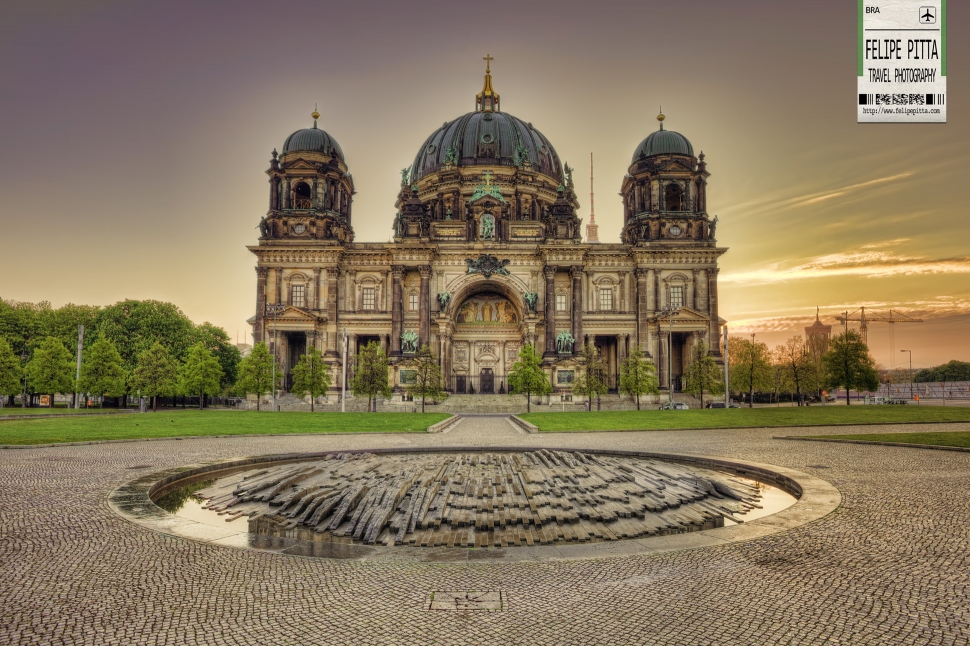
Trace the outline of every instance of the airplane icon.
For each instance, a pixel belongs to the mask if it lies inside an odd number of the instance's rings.
[[[921,24],[934,24],[936,21],[936,7],[921,7],[920,11],[922,12],[919,17]]]

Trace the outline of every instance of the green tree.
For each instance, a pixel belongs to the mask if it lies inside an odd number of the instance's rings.
[[[811,356],[801,336],[793,336],[776,348],[776,361],[781,373],[783,383],[794,392],[798,405],[802,406],[802,393],[810,390],[810,385],[814,382],[813,375],[815,370]]]
[[[302,356],[297,364],[292,370],[293,383],[292,392],[309,394],[311,398],[311,412],[314,412],[314,400],[318,397],[327,393],[331,385],[331,368],[324,360],[322,355],[318,349],[311,345],[306,354]]]
[[[50,394],[52,406],[54,393],[68,394],[73,392],[75,366],[71,354],[56,337],[47,337],[34,352],[26,367],[28,383],[33,392]]]
[[[970,381],[970,362],[952,360],[945,364],[931,368],[919,370],[915,375],[913,379],[916,383],[931,382]]]
[[[199,406],[200,410],[204,407],[205,397],[218,394],[221,390],[222,369],[216,357],[200,342],[190,348],[180,374],[180,387],[183,393],[200,396]]]
[[[123,366],[122,358],[112,343],[103,336],[99,336],[96,341],[85,349],[82,356],[82,362],[80,378],[78,382],[78,389],[82,392],[89,392],[98,396],[99,407],[103,407],[103,396],[120,397],[126,393],[126,373]]]
[[[257,400],[257,411],[260,411],[260,400],[264,394],[273,390],[273,359],[266,344],[260,342],[255,344],[250,354],[241,361],[238,367],[237,389],[247,394],[255,392]],[[276,369],[276,387],[278,388],[283,378],[282,370]]]
[[[427,398],[438,399],[443,399],[446,395],[442,387],[442,383],[440,367],[437,359],[433,354],[429,346],[425,343],[408,363],[415,368],[415,381],[406,387],[408,393],[413,397],[421,397],[421,412],[425,413],[425,402]]]
[[[152,347],[139,354],[137,366],[132,375],[132,386],[139,390],[141,394],[152,398],[152,410],[157,412],[158,397],[162,395],[173,394],[177,388],[178,366],[170,354],[161,343],[156,342]]]
[[[378,343],[372,341],[360,350],[356,359],[355,373],[351,381],[351,391],[355,396],[368,398],[368,409],[376,411],[377,396],[387,399],[391,396],[391,387],[388,380],[388,370],[389,362],[386,354]]]
[[[199,342],[193,338],[194,326],[190,319],[173,304],[150,300],[144,301],[126,300],[102,309],[98,314],[95,324],[99,333],[102,333],[115,344],[125,363],[125,367],[130,371],[136,367],[138,356],[158,342],[168,349],[175,359],[183,363],[187,357],[189,348]]]
[[[13,351],[6,339],[0,337],[0,406],[3,406],[7,397],[11,398],[15,395],[21,392],[21,387],[22,369],[20,363],[20,359]]]
[[[684,373],[685,391],[693,395],[699,395],[702,409],[704,405],[704,393],[708,392],[714,395],[724,393],[724,386],[721,369],[714,358],[710,353],[707,345],[702,341],[696,344],[691,353],[691,361]]]
[[[553,389],[548,376],[542,368],[541,363],[541,356],[537,354],[532,344],[527,344],[519,350],[518,359],[514,364],[508,376],[509,394],[527,394],[527,411],[531,412],[531,396],[535,394],[541,396],[551,393]]]
[[[635,344],[626,359],[621,363],[620,382],[620,392],[635,396],[638,411],[640,409],[640,396],[647,394],[659,395],[659,383],[653,363],[646,360],[640,347]]]
[[[753,407],[754,391],[763,392],[770,391],[773,386],[772,366],[769,352],[766,344],[735,337],[730,337],[729,342],[729,362],[730,384],[732,391],[739,392],[747,392],[749,396],[749,407]]]
[[[879,386],[878,373],[867,346],[856,330],[848,330],[832,339],[828,350],[823,357],[826,386],[836,388],[842,387],[846,389],[846,404],[850,405],[849,391],[853,389],[860,391],[876,391]]]
[[[191,337],[193,345],[200,342],[217,358],[223,371],[222,384],[223,388],[227,388],[236,382],[239,362],[241,361],[241,355],[238,349],[232,342],[225,330],[207,322],[194,327]]]
[[[592,398],[597,398],[608,391],[608,385],[606,381],[606,365],[600,356],[598,349],[592,344],[586,344],[579,355],[584,363],[583,371],[575,380],[573,386],[573,393],[587,397],[589,402],[588,410],[592,412]]]

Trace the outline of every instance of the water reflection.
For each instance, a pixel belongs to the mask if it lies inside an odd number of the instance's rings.
[[[215,479],[209,479],[178,488],[168,493],[154,501],[157,506],[170,513],[177,513],[185,504],[190,498],[193,493],[211,485]]]
[[[735,515],[740,519],[747,522],[779,512],[797,503],[797,498],[781,489],[761,482],[736,476],[736,478],[757,487],[761,493],[760,508],[754,508],[746,513]],[[729,526],[738,524],[731,520],[724,518],[724,525]]]

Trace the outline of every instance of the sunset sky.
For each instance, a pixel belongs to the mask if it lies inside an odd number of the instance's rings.
[[[243,340],[255,303],[255,259],[245,246],[255,243],[268,200],[267,161],[291,131],[311,125],[310,113],[318,102],[322,126],[342,146],[355,181],[354,224],[358,241],[388,241],[400,175],[430,132],[474,107],[474,94],[481,90],[485,53],[491,54],[494,83],[504,110],[537,126],[575,171],[582,217],[588,219],[588,154],[595,153],[596,216],[602,241],[618,241],[622,212],[618,191],[636,145],[655,128],[660,104],[667,117],[664,127],[685,134],[709,162],[709,210],[719,215],[718,243],[731,249],[721,260],[721,314],[735,331],[776,344],[813,321],[817,305],[827,323],[841,310],[892,308],[926,322],[896,325],[896,357],[889,356],[888,324],[870,327],[870,348],[879,364],[909,362],[899,349],[912,349],[915,368],[970,357],[970,181],[967,14],[957,2],[949,6],[948,124],[856,124],[856,3],[845,0],[797,3],[772,1],[620,2],[224,2],[39,1],[6,6],[0,41],[0,297],[16,300],[108,304],[126,298],[171,300],[197,322],[208,320]]]

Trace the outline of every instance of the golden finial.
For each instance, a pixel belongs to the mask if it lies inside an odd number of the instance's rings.
[[[311,115],[314,120],[313,128],[317,128],[317,121],[321,115],[318,111],[318,104],[315,103],[315,107],[313,113],[312,111]]]
[[[485,112],[498,111],[500,98],[498,94],[492,89],[492,81],[490,73],[490,62],[495,59],[488,54],[482,59],[486,61],[486,73],[484,79],[484,83],[482,92],[476,96],[476,110]]]
[[[660,130],[663,130],[663,121],[665,120],[665,116],[662,111],[662,107],[661,105],[660,110],[660,111],[657,117],[658,122],[660,122]]]

